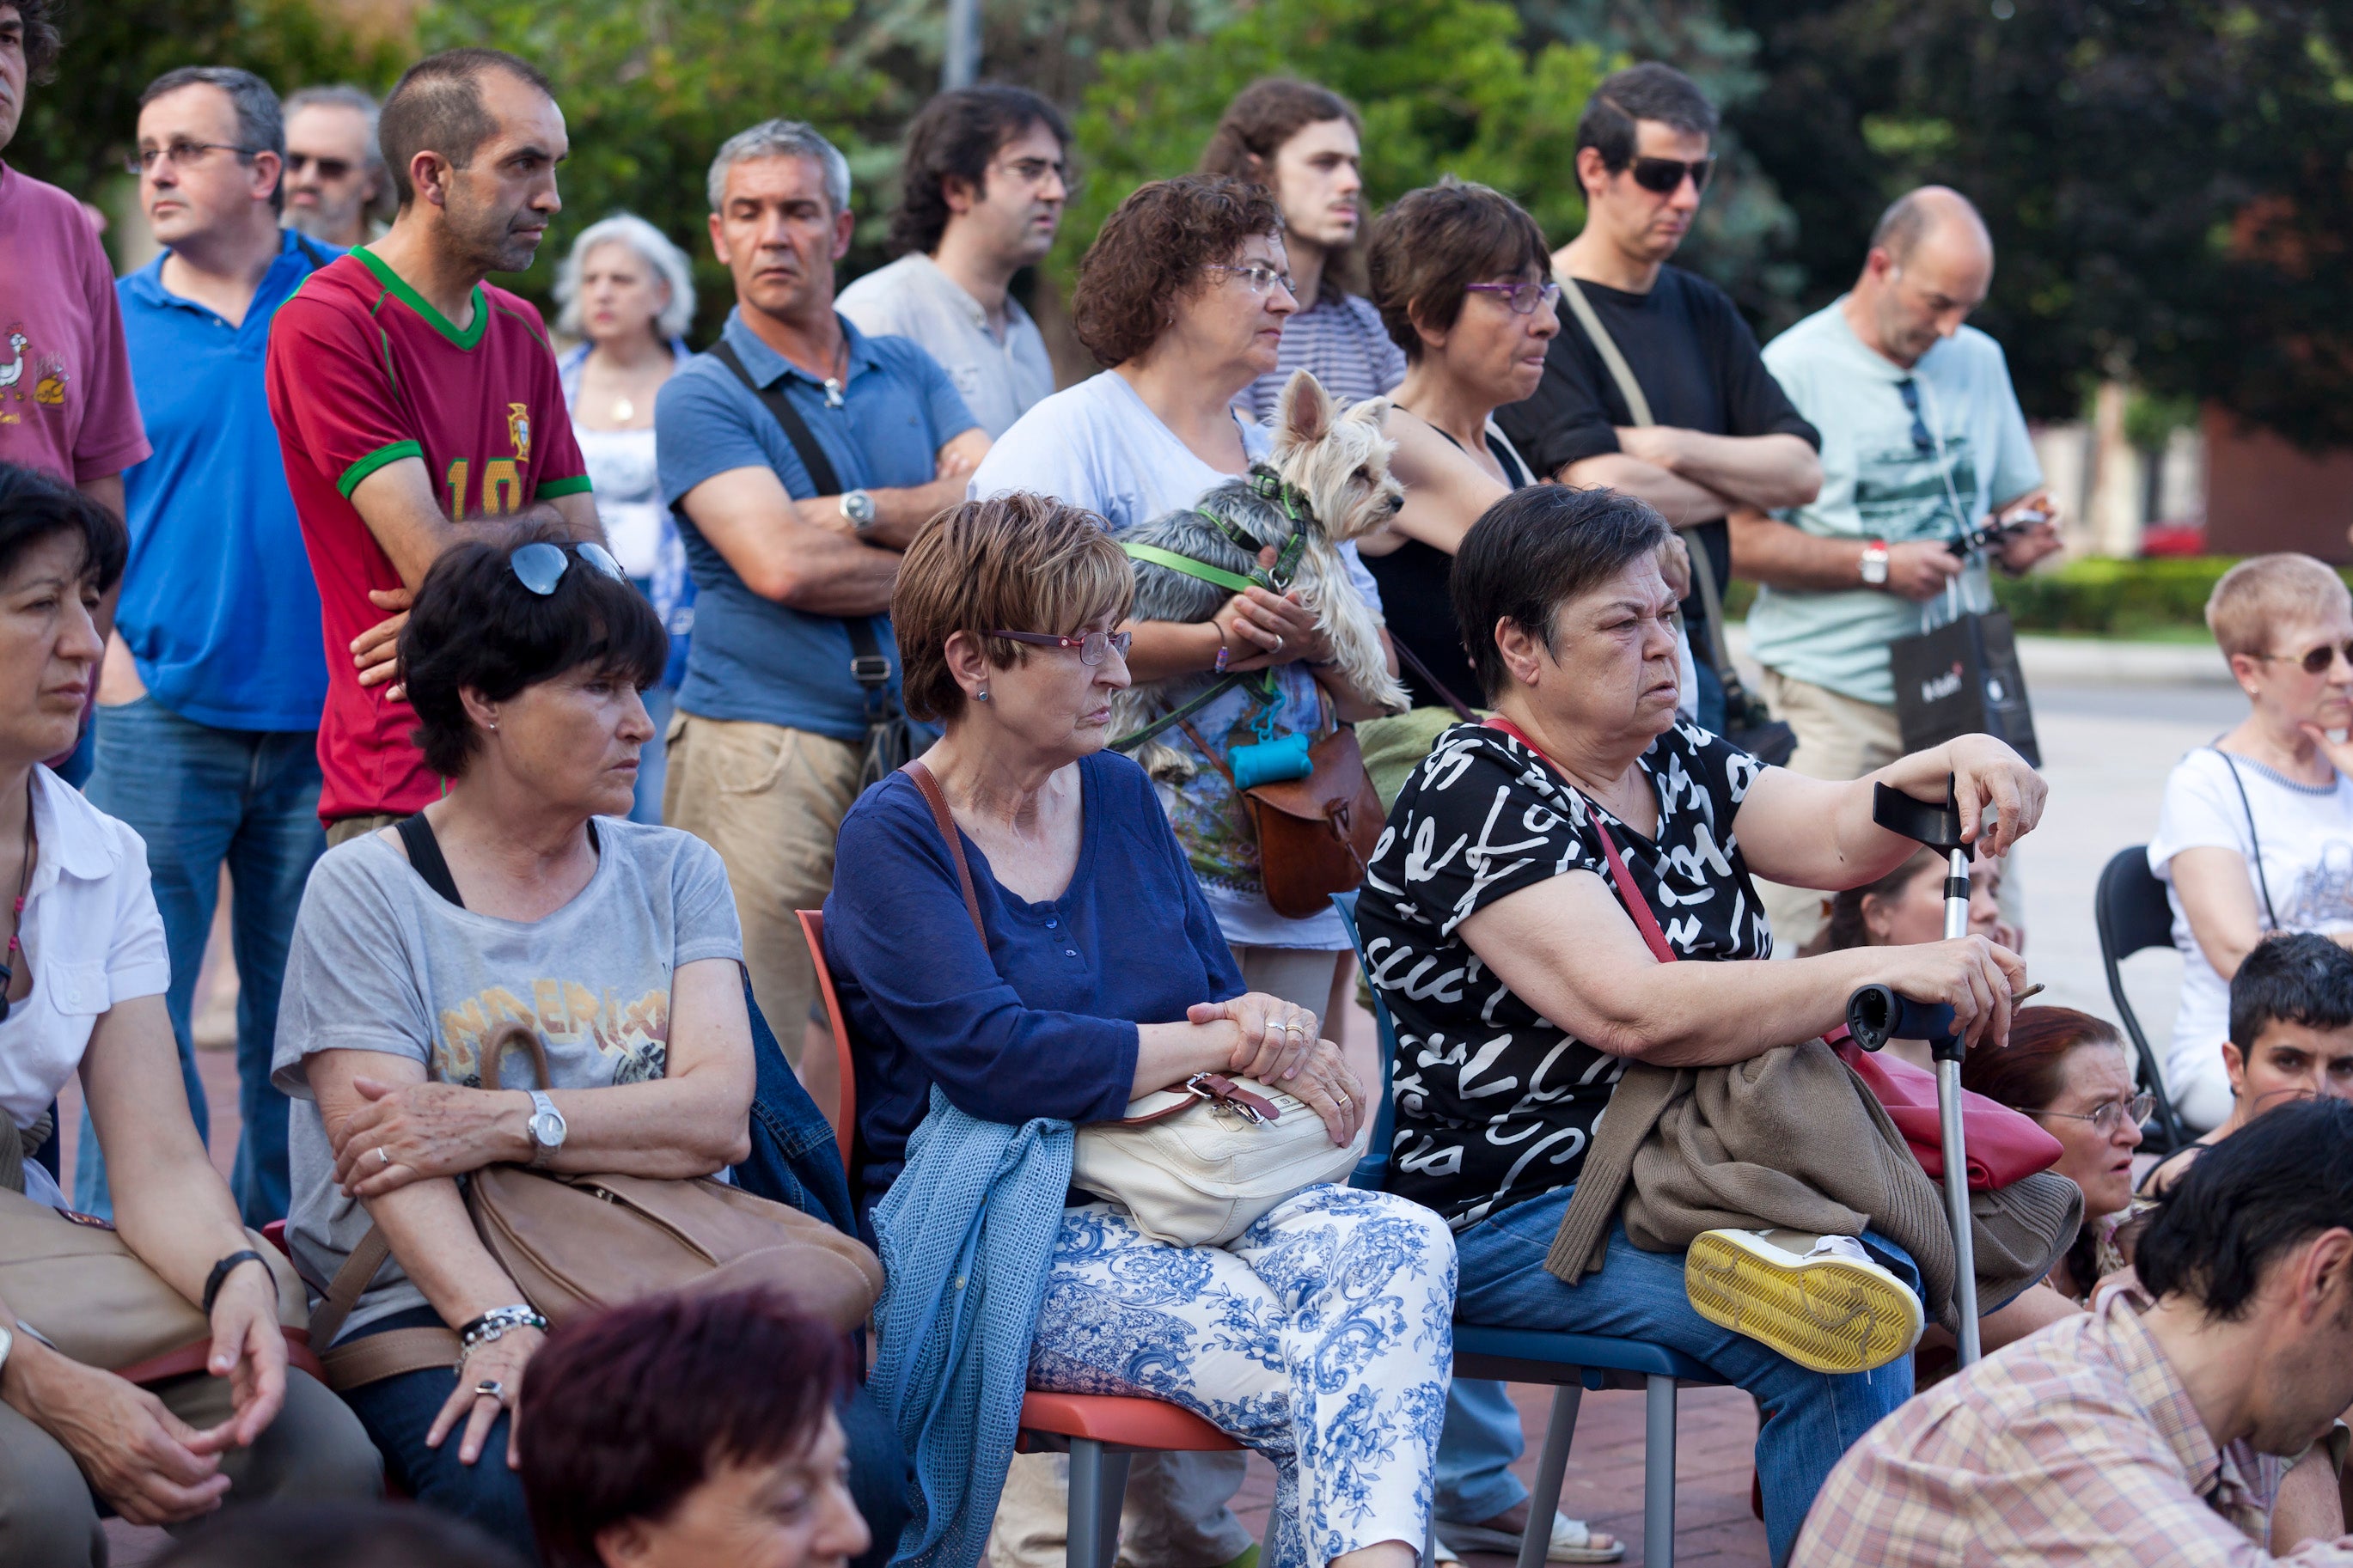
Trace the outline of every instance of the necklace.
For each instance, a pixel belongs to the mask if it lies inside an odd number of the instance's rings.
[[[15,966],[22,951],[21,941],[22,920],[34,861],[35,847],[29,782],[26,807],[23,855],[18,890],[13,901],[11,929],[4,957],[0,955],[0,1022],[5,1022],[13,1005],[8,994],[13,986]]]
[[[615,423],[626,425],[634,418],[636,408],[631,398],[625,395],[616,397],[610,408],[609,416]]]

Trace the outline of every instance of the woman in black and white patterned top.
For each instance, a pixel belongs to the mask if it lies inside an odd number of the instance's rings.
[[[1939,799],[1954,773],[1965,825],[2004,850],[2040,816],[2043,784],[2007,746],[1978,735],[1908,757],[1859,782],[1828,783],[1767,767],[1729,742],[1678,721],[1673,598],[1655,563],[1666,524],[1647,504],[1614,492],[1537,486],[1507,496],[1472,527],[1456,561],[1451,590],[1487,701],[1513,729],[1462,725],[1446,733],[1398,797],[1358,905],[1372,977],[1398,1022],[1391,1189],[1437,1208],[1457,1231],[1463,1321],[1631,1337],[1674,1346],[1758,1395],[1767,1414],[1757,1444],[1768,1531],[1778,1563],[1842,1446],[1909,1394],[1908,1361],[1845,1375],[1815,1373],[1700,1317],[1684,1296],[1682,1255],[1640,1253],[1615,1229],[1601,1274],[1572,1289],[1542,1267],[1594,1130],[1627,1060],[1698,1066],[1736,1063],[1836,1027],[1856,986],[1879,981],[1917,999],[1951,1003],[1969,1039],[2003,1037],[2023,964],[1983,938],[1777,962],[1750,871],[1795,886],[1839,889],[1883,875],[1916,847],[1872,823],[1874,783]],[[1604,844],[1614,845],[1645,910],[1620,901]],[[1910,1260],[1865,1234],[1874,1261],[1914,1282]],[[1648,916],[1679,961],[1658,962],[1639,922]]]

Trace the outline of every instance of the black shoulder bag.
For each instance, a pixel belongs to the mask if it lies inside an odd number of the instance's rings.
[[[851,647],[850,672],[863,692],[868,729],[857,787],[861,792],[902,768],[916,752],[912,723],[889,687],[890,662],[881,650],[872,616],[841,617]],[[806,422],[780,385],[764,388],[757,384],[731,346],[723,340],[711,349],[712,356],[728,367],[767,409],[795,449],[819,496],[840,493],[842,488],[837,473]]]

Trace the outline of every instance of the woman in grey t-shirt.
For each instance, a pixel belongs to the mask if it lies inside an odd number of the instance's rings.
[[[401,668],[427,762],[448,780],[446,795],[415,818],[332,849],[314,869],[296,926],[277,1042],[275,1081],[292,1097],[290,1247],[313,1281],[330,1280],[373,1226],[392,1251],[335,1342],[396,1329],[442,1325],[470,1338],[459,1367],[399,1373],[344,1391],[399,1483],[420,1501],[468,1517],[528,1552],[532,1534],[512,1461],[511,1410],[543,1326],[473,1230],[456,1178],[495,1163],[680,1179],[713,1173],[745,1155],[754,1076],[737,916],[718,857],[686,833],[626,822],[640,748],[652,731],[638,693],[660,675],[667,645],[657,617],[601,549],[546,532],[505,544],[468,543],[444,553],[426,579],[401,641]],[[510,1021],[532,1026],[547,1054],[548,1093],[483,1089],[481,1049]]]

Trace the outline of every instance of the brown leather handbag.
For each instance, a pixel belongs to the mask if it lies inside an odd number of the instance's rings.
[[[1324,911],[1331,894],[1358,888],[1385,824],[1385,814],[1367,773],[1354,730],[1344,725],[1310,747],[1311,773],[1304,778],[1263,784],[1238,790],[1259,842],[1261,880],[1271,909],[1288,919],[1306,919]],[[1182,727],[1194,744],[1232,784],[1236,782],[1228,762],[1187,721]]]
[[[864,1324],[882,1285],[881,1268],[872,1251],[821,1219],[709,1178],[667,1179],[625,1174],[558,1174],[496,1163],[465,1178],[465,1202],[481,1242],[533,1307],[555,1324],[577,1314],[667,1291],[716,1291],[756,1286],[776,1291],[800,1310],[846,1333]],[[419,1328],[368,1335],[322,1353],[330,1384],[339,1392],[403,1372],[457,1365],[460,1342],[448,1328]],[[326,1346],[380,1268],[389,1250],[381,1230],[372,1228],[335,1277],[311,1323],[311,1343]],[[534,1029],[516,1022],[498,1031],[482,1052],[483,1088],[500,1089],[500,1061],[511,1048],[528,1052],[542,1087],[549,1082],[544,1050]]]

